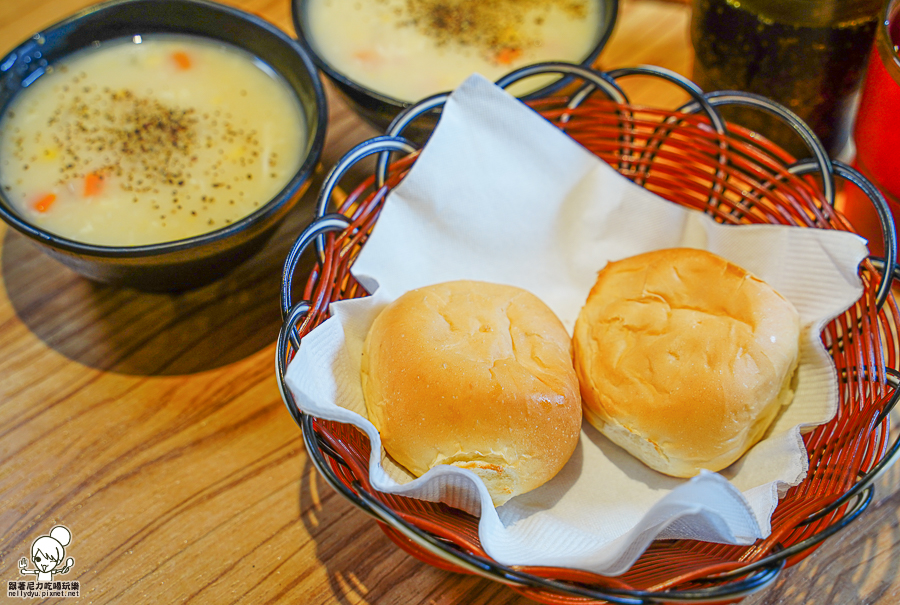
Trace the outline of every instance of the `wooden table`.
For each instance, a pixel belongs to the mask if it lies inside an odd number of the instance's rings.
[[[307,603],[492,604],[529,602],[505,587],[480,578],[443,572],[420,563],[395,547],[368,517],[335,494],[318,476],[306,456],[299,431],[280,400],[273,369],[274,342],[280,324],[278,297],[281,265],[291,242],[310,218],[315,184],[301,209],[290,218],[264,252],[218,283],[180,295],[154,295],[89,283],[40,253],[22,236],[0,226],[0,581],[19,580],[18,559],[30,555],[31,542],[61,523],[74,534],[67,553],[76,559],[71,572],[58,579],[78,580],[85,603]],[[892,469],[878,484],[877,500],[860,520],[796,567],[785,572],[774,586],[745,600],[745,604],[894,604],[900,602],[900,553],[894,548],[900,537],[900,472]],[[649,62],[689,75],[688,6],[649,0],[623,0],[616,32],[599,61],[604,69]],[[0,4],[0,52],[5,53],[31,33],[88,4],[90,0],[3,0]],[[329,89],[330,127],[323,162],[330,167],[352,144],[375,135]],[[627,83],[634,101],[672,107],[683,98],[677,90],[644,79]],[[292,33],[288,0],[231,0]]]

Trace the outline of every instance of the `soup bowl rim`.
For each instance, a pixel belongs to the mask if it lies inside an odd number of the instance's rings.
[[[310,179],[319,161],[324,144],[327,124],[327,102],[315,65],[298,41],[273,24],[258,16],[234,7],[205,0],[112,0],[87,7],[44,28],[18,44],[0,59],[0,66],[6,64],[35,40],[53,32],[76,27],[88,17],[104,12],[112,12],[124,5],[138,4],[159,5],[189,5],[205,10],[217,11],[277,38],[279,42],[304,64],[315,98],[315,104],[305,103],[294,87],[286,83],[290,93],[305,113],[316,111],[314,128],[310,128],[305,137],[307,151],[303,161],[282,188],[257,209],[228,225],[192,236],[148,244],[132,245],[110,245],[87,243],[46,230],[29,221],[17,211],[4,192],[0,189],[0,218],[18,231],[38,242],[71,254],[88,257],[109,258],[141,258],[185,251],[227,240],[258,224],[264,224],[282,209]],[[212,36],[185,31],[184,35],[216,41],[233,46],[245,52],[251,52],[238,42],[216,38]],[[27,87],[20,87],[10,94],[0,110],[0,120],[11,104]],[[252,53],[282,78],[285,76],[262,56]],[[63,58],[86,49],[87,44],[60,54]],[[106,40],[125,39],[140,32],[126,32]],[[147,34],[162,33],[153,30],[141,32]],[[0,83],[6,77],[0,68]],[[178,34],[178,29],[164,32]]]
[[[373,101],[389,107],[398,112],[413,106],[417,101],[405,101],[368,87],[351,78],[336,68],[317,51],[311,35],[307,32],[307,22],[302,9],[312,0],[291,0],[291,15],[297,40],[318,68],[331,80],[351,90],[356,94],[369,98]],[[602,31],[586,57],[576,63],[585,67],[592,66],[606,45],[613,32],[617,20],[619,0],[595,0],[609,7],[609,18],[601,21]],[[518,97],[524,101],[545,97],[559,90],[567,84],[567,78],[563,78]]]

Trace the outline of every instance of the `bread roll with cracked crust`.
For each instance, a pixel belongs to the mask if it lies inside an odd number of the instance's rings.
[[[792,401],[799,350],[799,316],[794,306],[763,281],[721,257],[702,250],[680,248],[655,251],[612,262],[600,271],[574,329],[575,364],[580,383],[586,419],[606,436],[654,469],[676,477],[692,477],[703,469],[718,471],[732,464],[761,438],[782,407]]]
[[[436,465],[447,464],[471,470],[483,479],[496,507],[515,496],[536,488],[556,475],[573,453],[579,438],[582,414],[579,388],[572,362],[571,339],[555,314],[535,295],[513,286],[473,281],[454,281],[411,290],[390,304],[377,316],[366,338],[362,360],[362,386],[370,421],[377,427],[389,456],[418,477]]]

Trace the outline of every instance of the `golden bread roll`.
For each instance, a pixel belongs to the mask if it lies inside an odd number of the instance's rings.
[[[446,464],[471,470],[484,480],[495,506],[539,486],[556,475],[573,453],[579,439],[582,412],[578,384],[572,362],[571,339],[558,318],[539,298],[524,290],[511,286],[473,281],[456,281],[424,287],[404,294],[385,308],[373,322],[364,345],[361,379],[369,418],[377,429],[390,456],[417,477],[437,465]]]
[[[649,252],[611,263],[601,270],[576,323],[574,334],[575,367],[579,378],[586,419],[602,433],[655,470],[677,477],[691,477],[703,470],[719,471],[734,462],[761,438],[784,404],[790,403],[795,388],[793,382],[799,354],[799,316],[794,306],[767,284],[727,260],[703,250],[679,248]]]

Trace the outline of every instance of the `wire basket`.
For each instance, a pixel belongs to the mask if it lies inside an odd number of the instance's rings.
[[[664,69],[644,66],[603,73],[567,64],[553,63],[522,68],[497,82],[502,88],[522,78],[547,72],[579,77],[585,85],[569,94],[530,102],[535,110],[632,181],[675,203],[705,212],[724,224],[780,224],[798,227],[852,231],[852,226],[834,209],[835,177],[855,184],[869,196],[881,219],[886,252],[884,259],[868,258],[858,269],[865,290],[858,302],[824,328],[820,337],[833,358],[839,377],[839,410],[834,420],[803,436],[810,460],[807,478],[782,498],[772,518],[772,535],[746,547],[684,540],[656,540],[624,576],[608,577],[574,569],[504,566],[489,558],[478,541],[478,518],[447,506],[379,492],[368,481],[369,441],[356,427],[302,414],[284,382],[286,368],[305,335],[327,318],[330,302],[369,295],[349,271],[376,221],[387,194],[402,180],[419,155],[416,147],[401,137],[404,128],[422,114],[439,110],[449,95],[432,96],[397,117],[386,134],[357,146],[336,165],[321,187],[316,219],[296,240],[285,262],[281,303],[284,322],[277,345],[277,374],[282,397],[302,431],[308,455],[322,476],[337,492],[374,517],[391,540],[418,559],[442,569],[476,574],[498,581],[534,600],[553,604],[599,602],[628,604],[733,601],[771,584],[784,567],[797,563],[826,539],[856,519],[872,501],[874,479],[897,457],[900,441],[889,439],[889,413],[900,395],[900,313],[890,290],[895,275],[896,237],[888,206],[878,191],[851,167],[829,159],[815,135],[792,112],[759,96],[728,91],[703,94],[692,82]],[[770,112],[787,122],[810,148],[811,158],[797,161],[764,137],[722,120],[715,107],[734,103]],[[693,100],[674,111],[631,106],[617,79],[636,75],[664,78],[687,91]],[[360,159],[377,154],[375,173],[358,185],[329,212],[339,181]],[[319,257],[299,297],[293,283],[302,252],[315,242]]]

